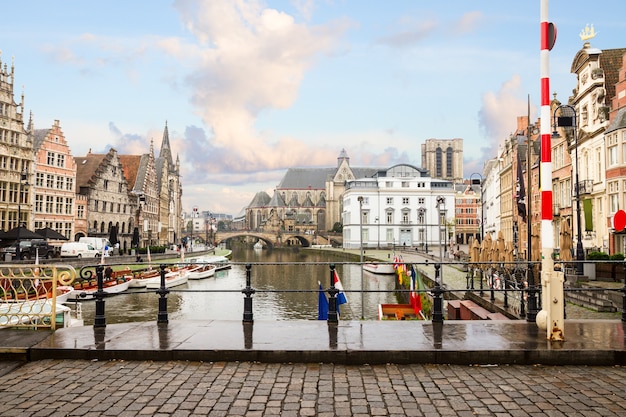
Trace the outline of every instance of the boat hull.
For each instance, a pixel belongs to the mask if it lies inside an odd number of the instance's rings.
[[[379,274],[388,275],[395,274],[396,272],[391,263],[387,264],[383,263],[370,263],[362,265],[364,270],[375,274]]]

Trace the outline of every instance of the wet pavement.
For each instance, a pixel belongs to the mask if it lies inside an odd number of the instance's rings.
[[[103,328],[85,326],[48,331],[0,330],[0,416],[378,416],[626,416],[626,324],[619,320],[569,320],[565,321],[565,342],[550,342],[536,324],[523,321],[446,321],[442,324],[417,321],[340,321],[336,326],[323,321],[255,321],[253,325],[235,321],[181,321],[110,324]],[[456,275],[451,271],[445,276],[450,280]]]

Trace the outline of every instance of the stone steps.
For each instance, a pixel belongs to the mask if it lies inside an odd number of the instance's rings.
[[[566,291],[565,296],[566,300],[573,303],[578,304],[599,312],[616,312],[618,309],[612,300],[612,298],[606,290],[578,290],[574,291]]]

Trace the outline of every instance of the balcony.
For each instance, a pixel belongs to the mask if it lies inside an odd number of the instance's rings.
[[[578,186],[578,190],[580,195],[591,194],[593,191],[593,181],[591,180],[582,180],[584,181],[579,181]],[[576,191],[575,189],[573,194],[574,196],[576,195]]]

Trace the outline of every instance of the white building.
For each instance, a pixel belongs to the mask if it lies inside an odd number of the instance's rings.
[[[455,190],[452,182],[430,178],[427,170],[404,164],[400,164],[379,172],[371,178],[364,178],[348,181],[343,196],[343,248],[359,248],[362,240],[363,247],[369,248],[414,247],[421,250],[435,251],[440,245],[445,246],[455,234]]]
[[[484,224],[482,229],[483,237],[488,233],[492,235],[492,238],[496,237],[496,233],[501,229],[500,214],[501,216],[500,193],[500,161],[496,157],[485,162],[484,166],[483,175],[482,191],[483,195],[483,212],[481,217]]]

